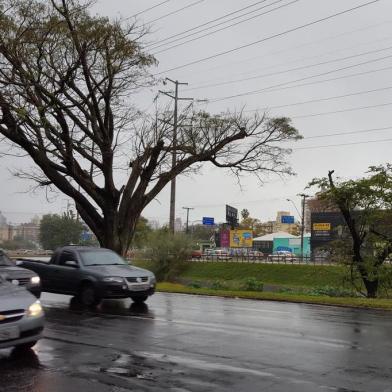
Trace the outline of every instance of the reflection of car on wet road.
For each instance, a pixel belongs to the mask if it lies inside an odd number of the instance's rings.
[[[4,251],[0,249],[0,273],[4,276],[6,280],[17,286],[22,286],[29,290],[33,294],[39,299],[41,292],[40,277],[34,272],[24,268],[17,267],[14,262],[10,259]]]
[[[135,302],[143,302],[155,292],[156,279],[153,273],[147,270],[136,267],[130,265],[114,252],[108,249],[76,246],[67,246],[56,250],[49,262],[24,259],[19,261],[19,265],[37,272],[41,279],[43,291],[62,294],[76,295],[82,303],[88,306],[97,304],[104,298],[125,298],[130,297]]]
[[[32,347],[40,339],[44,324],[44,318],[42,308],[39,301],[32,295],[24,289],[7,282],[4,278],[0,276],[0,349],[15,346],[22,349],[26,349]]]

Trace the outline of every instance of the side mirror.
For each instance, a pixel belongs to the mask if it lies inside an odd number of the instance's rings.
[[[76,262],[72,260],[67,260],[69,261],[65,261],[64,265],[67,266],[75,268],[78,268],[78,266],[77,262]]]

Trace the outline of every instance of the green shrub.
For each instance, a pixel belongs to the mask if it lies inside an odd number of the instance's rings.
[[[226,289],[227,287],[225,283],[221,280],[216,280],[212,282],[211,287],[211,288],[215,290],[219,290]]]
[[[352,291],[330,286],[325,286],[323,287],[315,288],[306,292],[308,293],[306,294],[318,296],[341,297],[350,297],[354,296],[353,292]]]
[[[151,259],[151,267],[150,267],[155,274],[158,281],[172,281],[177,279],[180,274],[184,272],[188,265],[185,261],[189,259],[191,252],[192,244],[189,238],[182,234],[172,234],[164,230],[157,230],[149,234],[149,248],[145,254]]]
[[[255,278],[247,278],[242,287],[243,290],[248,291],[263,291],[263,283],[259,281]]]
[[[193,282],[188,283],[188,285],[186,286],[193,288],[201,288],[203,287],[201,283],[197,281]]]

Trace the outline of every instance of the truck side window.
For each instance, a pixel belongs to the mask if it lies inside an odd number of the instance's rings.
[[[75,261],[77,264],[78,262],[77,260],[73,253],[65,251],[61,253],[59,260],[59,265],[64,266],[66,261]]]

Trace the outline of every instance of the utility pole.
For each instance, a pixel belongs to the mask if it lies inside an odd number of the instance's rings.
[[[305,220],[305,208],[306,198],[311,197],[308,195],[304,194],[300,194],[298,195],[302,197],[302,207],[301,226],[301,257],[303,261],[304,251],[304,238]]]
[[[188,234],[189,230],[189,225],[188,227],[189,219],[189,210],[193,210],[195,208],[187,207],[181,207],[186,210],[187,210],[186,226],[186,234]]]
[[[168,92],[162,91],[159,92],[168,96],[174,100],[173,128],[173,141],[172,164],[172,169],[174,169],[176,165],[177,159],[176,149],[177,145],[177,137],[178,115],[178,101],[183,100],[193,101],[193,98],[178,98],[178,91],[179,85],[188,85],[188,83],[180,82],[177,80],[173,80],[169,78],[165,78],[165,81],[169,81],[175,85],[174,96]],[[175,213],[176,189],[176,176],[171,180],[170,201],[170,209],[169,228],[170,232],[174,234]],[[163,83],[166,84],[166,82]]]

